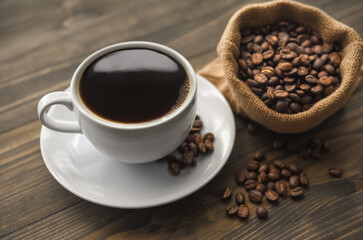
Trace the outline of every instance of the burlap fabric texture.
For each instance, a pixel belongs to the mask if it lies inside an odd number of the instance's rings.
[[[235,112],[245,116],[273,131],[280,133],[300,133],[311,129],[318,125],[341,108],[345,104],[347,103],[358,84],[361,78],[357,78],[362,64],[363,48],[363,43],[359,36],[353,29],[334,19],[324,12],[317,8],[296,2],[283,0],[257,4],[249,5],[239,10],[232,16],[227,25],[217,47],[218,57],[201,69],[199,73],[213,83],[222,92],[229,102]],[[238,65],[236,61],[241,53],[239,48],[241,39],[240,29],[247,27],[254,27],[271,25],[280,21],[289,21],[298,23],[309,27],[319,33],[325,42],[332,42],[337,41],[341,43],[343,47],[341,54],[342,58],[340,67],[342,78],[341,86],[332,94],[314,104],[314,106],[308,110],[297,114],[287,114],[279,113],[269,108],[262,102],[258,96],[254,94],[244,82],[237,78],[238,70]]]

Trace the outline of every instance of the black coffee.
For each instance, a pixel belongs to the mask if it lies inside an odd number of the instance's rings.
[[[145,49],[125,49],[106,54],[93,62],[85,71],[80,82],[80,95],[85,105],[98,116],[111,121],[126,123],[138,123],[153,120],[161,117],[171,112],[176,109],[184,102],[189,91],[189,81],[185,69],[177,62],[172,58],[162,53],[153,50]]]

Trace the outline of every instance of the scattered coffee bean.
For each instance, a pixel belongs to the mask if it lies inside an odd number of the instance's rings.
[[[299,186],[300,184],[299,177],[296,175],[294,175],[289,178],[289,182],[290,188],[295,188]]]
[[[207,140],[205,140],[204,143],[208,152],[213,152],[214,151],[214,147],[211,141]]]
[[[230,205],[225,208],[227,209],[225,209],[227,214],[231,216],[237,213],[237,212],[239,208],[237,205]]]
[[[279,199],[279,195],[276,191],[272,190],[267,190],[265,193],[265,195],[266,199],[270,201],[271,202],[275,202]]]
[[[256,214],[260,219],[262,218],[266,218],[268,215],[268,209],[262,206],[258,206],[256,209]]]
[[[246,168],[250,171],[254,171],[258,169],[259,167],[259,162],[257,161],[252,161],[248,162],[248,163]]]
[[[260,184],[257,185],[255,189],[256,190],[262,193],[263,194],[266,190],[266,186],[265,185],[260,183]]]
[[[260,173],[263,172],[267,173],[269,170],[269,165],[266,163],[261,163],[258,169],[259,174]]]
[[[271,181],[267,183],[266,188],[269,190],[275,190],[275,183]]]
[[[280,160],[275,160],[273,163],[276,168],[281,169],[286,168],[286,165],[284,161]]]
[[[237,194],[236,192],[235,199],[236,197],[236,202],[239,204],[243,204],[245,201],[245,196],[242,192],[238,192]]]
[[[243,204],[239,206],[238,209],[238,216],[243,219],[247,218],[249,214],[249,209],[245,204],[244,206]]]
[[[215,141],[214,140],[214,134],[209,132],[209,133],[204,134],[203,139],[203,141],[209,140],[211,142]]]
[[[328,170],[328,174],[332,177],[341,177],[341,176],[343,172],[343,170],[341,169],[333,168],[329,168]]]
[[[282,169],[281,172],[281,177],[285,178],[286,179],[287,179],[292,175],[290,171],[287,169]]]
[[[180,167],[178,163],[176,162],[174,162],[170,164],[169,163],[168,170],[170,174],[175,176],[179,174],[180,172]]]
[[[265,184],[267,183],[268,179],[266,172],[261,172],[257,177],[257,179],[258,183]]]
[[[246,190],[250,190],[255,189],[255,188],[257,185],[258,184],[255,180],[251,179],[250,180],[246,180],[244,184],[244,186]]]
[[[256,172],[252,172],[254,171],[250,172],[243,173],[245,174],[245,178],[249,180],[252,179],[256,179],[257,175]]]
[[[270,181],[274,181],[274,182],[280,179],[280,178],[279,174],[275,173],[270,171],[267,175],[267,176]]]
[[[241,30],[240,58],[237,60],[240,74],[239,78],[249,86],[252,92],[259,96],[268,107],[282,113],[293,114],[308,110],[312,107],[314,103],[331,94],[339,87],[341,78],[339,68],[341,62],[340,49],[337,44],[323,41],[320,36],[309,28],[292,23],[281,22],[274,25],[265,27],[257,27],[252,30],[249,28]],[[252,129],[252,133],[256,132]]]
[[[278,180],[275,184],[275,191],[281,196],[282,196],[286,195],[287,191],[287,187],[285,181],[281,180],[279,182]]]
[[[235,177],[236,183],[240,185],[241,184],[243,184],[245,180],[245,176],[242,171],[239,171],[235,173]]]
[[[226,187],[223,191],[222,196],[221,194],[221,199],[224,200],[230,198],[232,194],[232,188],[230,187]]]
[[[254,190],[250,190],[248,194],[248,196],[250,200],[251,201],[257,203],[261,202],[262,200],[262,193],[260,191]]]
[[[265,157],[265,154],[261,151],[257,151],[254,156],[254,160],[258,161],[262,161]]]
[[[308,180],[308,179],[305,173],[303,171],[299,176],[300,185],[304,187],[307,187],[309,183]]]
[[[304,194],[304,188],[302,187],[296,187],[291,189],[289,194],[290,196],[290,197],[294,198],[298,198],[303,196]]]

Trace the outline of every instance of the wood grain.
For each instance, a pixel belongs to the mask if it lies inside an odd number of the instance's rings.
[[[234,149],[226,165],[216,178],[196,193],[179,201],[159,207],[135,210],[109,208],[93,204],[77,197],[60,186],[52,177],[43,163],[39,145],[39,136],[41,125],[37,118],[36,107],[40,97],[49,92],[65,89],[69,85],[73,72],[81,61],[95,50],[113,43],[130,40],[148,40],[168,45],[181,53],[198,69],[216,57],[215,47],[230,16],[243,5],[260,1],[217,0],[183,1],[149,0],[120,1],[72,0],[61,1],[27,0],[0,1],[0,204],[0,239],[206,239],[360,239],[363,234],[363,88],[361,84],[347,105],[317,128],[303,134],[282,137],[300,140],[315,136],[330,141],[333,149],[318,160],[302,160],[296,155],[290,155],[285,152],[272,150],[271,143],[277,135],[262,128],[257,135],[250,135],[246,129],[247,120],[235,115],[237,131]],[[266,151],[268,160],[284,159],[288,162],[296,162],[307,171],[311,184],[303,199],[297,202],[287,198],[275,205],[264,203],[270,210],[269,217],[263,221],[256,219],[253,207],[248,221],[226,217],[224,210],[226,203],[219,201],[220,190],[228,184],[237,190],[233,175],[236,169],[242,169],[257,150]],[[338,0],[304,0],[303,2],[319,7],[335,18],[351,26],[362,36],[363,32],[362,20],[363,2],[359,0],[342,1]],[[344,176],[339,179],[331,179],[326,172],[329,166],[344,168]]]

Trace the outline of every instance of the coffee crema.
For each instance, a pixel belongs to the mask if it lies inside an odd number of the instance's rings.
[[[170,56],[154,50],[138,48],[115,51],[102,56],[89,65],[82,75],[79,88],[80,95],[85,105],[94,113],[100,117],[110,121],[125,123],[138,123],[150,121],[165,116],[180,107],[185,100],[190,90],[190,81],[184,68],[175,60]]]

